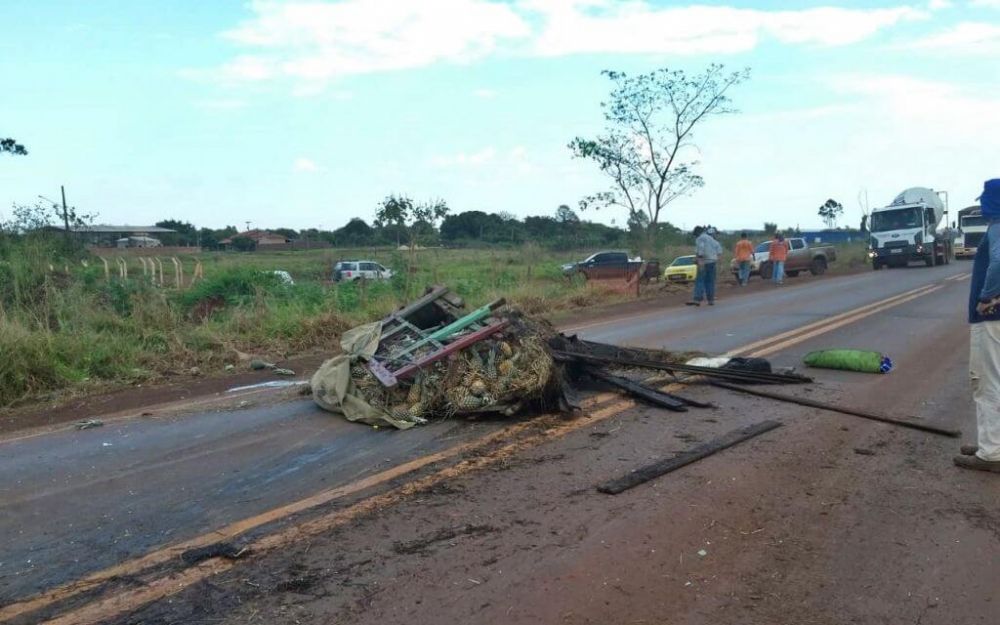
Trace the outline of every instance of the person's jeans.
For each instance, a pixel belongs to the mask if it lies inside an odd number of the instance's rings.
[[[740,261],[738,269],[738,277],[740,284],[745,285],[747,284],[750,276],[751,265],[749,261]]]
[[[774,283],[779,284],[783,283],[785,262],[783,261],[773,261],[773,279]]]
[[[708,302],[714,302],[715,298],[716,266],[716,262],[705,262],[698,269],[693,296],[693,301],[700,302],[707,297]]]

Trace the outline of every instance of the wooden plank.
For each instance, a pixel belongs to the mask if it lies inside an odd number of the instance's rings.
[[[593,367],[589,367],[585,370],[591,376],[614,386],[637,398],[657,406],[678,412],[687,411],[686,404],[666,394],[623,377],[612,375]]]
[[[598,491],[607,494],[617,494],[666,474],[675,470],[754,437],[784,425],[778,421],[768,420],[729,432],[720,437],[674,456],[640,468],[621,477],[604,483],[596,487]]]
[[[961,436],[961,431],[954,429],[944,428],[909,420],[901,419],[867,411],[839,406],[810,399],[787,395],[715,381],[709,382],[714,386],[757,396],[854,416],[916,430],[957,438]]]
[[[404,318],[448,293],[449,289],[446,287],[436,287],[426,294],[392,314],[396,317]]]

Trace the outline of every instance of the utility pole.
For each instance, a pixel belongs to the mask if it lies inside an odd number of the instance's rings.
[[[65,234],[66,239],[69,240],[70,236],[70,230],[68,212],[64,185],[61,185],[62,208],[64,224]]]
[[[251,221],[247,220],[246,222],[245,220],[246,227],[246,231],[249,232],[250,228]]]

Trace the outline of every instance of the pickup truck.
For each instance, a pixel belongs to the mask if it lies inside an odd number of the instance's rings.
[[[613,274],[622,273],[639,266],[642,262],[641,257],[630,258],[626,251],[603,251],[592,254],[581,262],[563,264],[561,268],[564,275],[568,276],[578,273],[582,273],[588,278],[611,276]]]
[[[811,246],[802,238],[788,238],[789,250],[785,266],[785,272],[788,277],[797,277],[800,272],[808,270],[813,275],[819,275],[824,274],[829,264],[836,260],[836,249],[832,246]],[[764,279],[771,279],[773,268],[769,258],[771,240],[759,243],[755,248],[751,262],[751,275],[758,274]],[[738,280],[738,264],[734,259],[731,263],[731,270]]]

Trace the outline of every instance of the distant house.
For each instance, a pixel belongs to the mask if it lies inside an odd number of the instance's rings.
[[[233,239],[240,238],[245,238],[254,241],[257,247],[264,247],[272,245],[285,245],[292,241],[283,235],[274,233],[264,230],[254,230],[250,230],[240,233],[219,241],[219,244],[224,247],[231,246]]]

